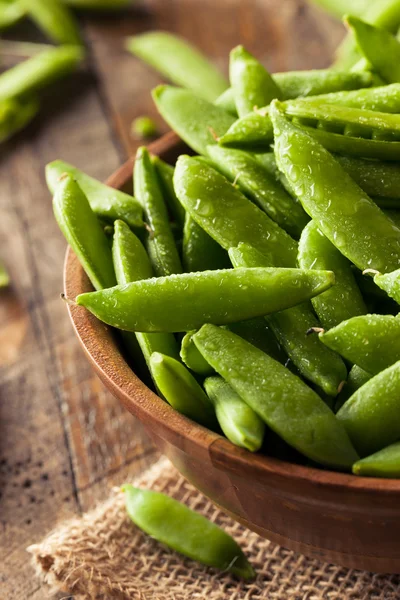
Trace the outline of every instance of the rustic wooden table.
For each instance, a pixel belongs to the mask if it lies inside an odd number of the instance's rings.
[[[0,148],[0,253],[10,271],[12,286],[0,295],[0,600],[41,600],[48,595],[33,574],[25,548],[40,539],[60,521],[87,509],[106,496],[110,487],[141,471],[155,459],[156,452],[139,425],[104,388],[92,371],[77,342],[59,294],[62,289],[62,270],[66,245],[54,221],[50,197],[44,181],[44,164],[58,157],[67,160],[100,179],[105,179],[134,151],[137,144],[130,136],[130,123],[135,116],[148,113],[157,119],[163,132],[166,128],[156,114],[148,93],[161,79],[155,73],[123,50],[124,36],[151,29],[165,29],[183,35],[198,45],[226,72],[229,48],[241,42],[272,70],[325,67],[342,33],[341,26],[299,0],[139,0],[131,11],[117,16],[82,16],[81,24],[89,50],[88,64],[83,70],[47,91],[40,117],[24,132]],[[13,35],[29,39],[33,30],[25,26]]]

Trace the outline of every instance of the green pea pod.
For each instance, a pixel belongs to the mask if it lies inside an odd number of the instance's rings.
[[[299,238],[302,230],[309,219],[300,204],[295,202],[291,196],[287,193],[279,181],[266,170],[255,157],[248,153],[238,150],[229,149],[215,145],[207,147],[207,153],[218,169],[244,193],[251,200],[256,204],[273,220],[288,233],[295,238]]]
[[[225,250],[212,238],[187,214],[185,221],[182,252],[184,268],[188,272],[195,272],[228,268],[230,264],[229,258]]]
[[[221,146],[246,150],[257,152],[258,151],[263,151],[267,152],[271,149],[271,145],[273,141],[273,129],[271,120],[267,111],[262,109],[261,110],[250,113],[239,119],[229,128],[225,134],[220,137],[218,141]]]
[[[199,375],[206,376],[213,374],[214,372],[213,368],[209,365],[197,349],[192,339],[195,332],[195,330],[186,334],[182,340],[180,355],[182,360],[187,367]]]
[[[352,90],[371,86],[375,82],[374,77],[369,71],[359,71],[353,72],[328,69],[322,69],[318,70],[293,71],[272,74],[274,79],[282,93],[283,100],[294,99],[300,97],[314,96],[336,92],[343,90]],[[235,116],[237,116],[236,107],[232,88],[228,88],[215,102],[219,106]]]
[[[188,369],[177,360],[171,357],[155,351],[151,356],[149,362],[152,375],[159,391],[169,404],[176,410],[200,424],[213,429],[217,429],[217,423],[213,407],[209,399]]]
[[[274,359],[285,365],[288,363],[288,356],[281,347],[272,329],[267,323],[266,319],[260,317],[255,319],[248,320],[235,323],[229,325],[228,329],[234,333],[269,355]]]
[[[389,315],[370,314],[352,318],[325,332],[320,332],[319,337],[324,344],[364,370],[372,374],[378,373],[400,359],[400,318]]]
[[[310,304],[306,303],[265,317],[280,344],[301,374],[320,388],[330,396],[336,396],[341,385],[347,378],[347,370],[341,358],[336,354],[324,348],[316,337],[307,336],[307,332],[310,328],[321,327],[311,308]],[[231,248],[229,252],[232,261],[235,267],[252,267],[261,266],[266,267],[270,261],[250,246],[242,243],[236,248]]]
[[[352,178],[369,196],[376,197],[380,197],[378,201],[381,207],[384,201],[387,197],[390,206],[399,206],[400,190],[400,167],[397,163],[389,162],[374,161],[359,159],[354,157],[336,156],[335,158]]]
[[[234,117],[226,112],[221,108],[194,94],[188,90],[162,85],[156,88],[152,94],[158,110],[170,127],[195,151],[200,154],[206,154],[207,146],[216,142],[215,137],[223,135],[235,121]]]
[[[341,18],[349,12],[353,15],[357,16],[362,17],[368,9],[370,5],[370,0],[353,0],[350,4],[348,0],[312,0],[315,5],[319,6],[327,12],[338,18]]]
[[[362,16],[365,21],[375,26],[392,32],[396,32],[400,24],[400,4],[399,0],[381,0],[378,2],[370,2],[367,10]],[[356,65],[361,56],[357,43],[353,36],[347,35],[342,43],[339,47],[336,52],[337,57],[335,61],[335,68],[338,68],[347,70]]]
[[[34,97],[19,100],[15,99],[2,102],[0,106],[0,143],[10,138],[16,133],[26,127],[38,113],[40,107],[38,99]]]
[[[379,274],[375,275],[374,280],[375,284],[384,291],[400,305],[400,269],[383,275]]]
[[[357,365],[353,365],[348,375],[347,381],[342,390],[338,396],[335,406],[335,412],[337,412],[343,405],[359,388],[370,380],[372,376],[371,374],[367,372]]]
[[[116,282],[110,248],[106,235],[92,210],[85,195],[79,186],[70,175],[66,175],[59,184],[53,199],[53,209],[56,220],[68,243],[74,251],[95,289],[99,290],[113,286]]]
[[[192,218],[215,240],[226,250],[243,242],[251,244],[263,253],[271,256],[271,265],[292,267],[296,264],[297,252],[297,243],[262,211],[249,200],[227,180],[224,176],[208,165],[187,156],[181,156],[177,162],[174,178],[175,190],[180,201]]]
[[[18,3],[22,6],[26,13],[49,38],[56,43],[65,44],[78,45],[82,43],[78,27],[72,14],[63,4],[60,0],[18,0]]]
[[[186,332],[199,327],[205,322],[227,324],[279,311],[302,302],[328,289],[335,282],[332,272],[303,271],[298,269],[256,269],[232,269],[175,275],[150,279],[95,292],[81,294],[76,298],[77,304],[84,306],[101,320],[115,327],[123,330],[145,332]]]
[[[0,2],[0,31],[7,29],[13,26],[25,17],[25,11],[23,7],[19,2],[15,1],[11,2],[5,0]]]
[[[153,274],[150,260],[141,242],[123,221],[117,220],[114,225],[114,234],[112,252],[114,267],[118,285],[124,285],[133,282],[151,278]],[[178,359],[179,355],[177,343],[173,334],[167,333],[136,333],[136,338],[148,367],[150,363],[150,356],[155,352],[159,352]],[[125,343],[132,350],[132,341],[133,334],[129,332],[122,332]],[[134,346],[133,351],[134,358],[137,358]]]
[[[363,457],[375,452],[400,439],[400,426],[398,420],[394,416],[400,411],[400,362],[397,362],[373,377],[353,394],[337,413],[337,419],[342,423],[357,451]]]
[[[20,63],[14,67],[3,72],[0,76],[0,102],[35,92],[40,89],[74,71],[83,58],[84,54],[82,49],[76,46],[64,46],[42,52]]]
[[[284,106],[294,106],[298,103],[304,107],[307,103],[314,106],[327,104],[337,106],[364,109],[386,113],[400,113],[400,86],[397,82],[393,84],[348,91],[342,91],[299,99],[286,102]]]
[[[203,564],[229,572],[246,580],[254,578],[255,574],[253,569],[237,544],[232,538],[216,525],[184,505],[165,495],[157,492],[135,488],[131,484],[126,484],[121,488],[125,493],[127,513],[133,522],[142,530],[153,538],[180,553]],[[183,532],[181,524],[185,525]]]
[[[211,377],[205,380],[204,385],[207,394],[214,406],[217,419],[222,430],[227,438],[235,445],[246,449],[252,452],[258,451],[262,445],[265,432],[265,424],[249,405],[245,403],[232,387],[220,377]]]
[[[93,212],[101,219],[112,222],[116,219],[120,219],[124,221],[131,227],[136,228],[143,227],[142,212],[142,208],[137,200],[131,196],[123,192],[110,187],[89,176],[70,164],[60,160],[56,160],[46,165],[46,181],[50,192],[54,194],[58,186],[60,178],[64,173],[68,173],[76,180],[88,199]]]
[[[170,33],[157,31],[151,31],[143,34],[131,37],[126,40],[126,46],[129,51],[144,61],[177,85],[190,89],[200,97],[212,102],[229,86],[226,80],[204,55],[186,41]]]
[[[238,46],[230,52],[230,80],[234,95],[235,103],[239,117],[241,117],[250,112],[256,107],[262,107],[269,104],[274,98],[282,99],[282,93],[272,76],[268,72],[259,61],[242,46]]]
[[[193,337],[198,348],[205,358],[267,425],[288,443],[309,458],[321,464],[348,469],[356,459],[357,455],[340,423],[316,393],[287,369],[264,353],[231,332],[207,323]]]
[[[134,188],[135,194],[143,208],[146,219],[151,231],[148,240],[147,247],[156,276],[169,275],[182,272],[182,267],[171,229],[166,208],[156,173],[149,154],[145,147],[140,147],[137,152],[134,169]]]
[[[10,282],[10,278],[8,272],[6,268],[2,262],[0,262],[0,288],[3,288],[8,286]]]
[[[400,230],[355,183],[334,158],[311,136],[288,121],[280,110],[279,105],[274,103],[271,112],[275,134],[275,155],[279,169],[283,172],[306,211],[317,224],[319,228],[341,253],[362,270],[370,268],[385,272],[393,270],[400,264]],[[381,245],[384,238],[385,244]]]
[[[185,219],[185,211],[181,204],[176,196],[173,184],[174,167],[165,162],[157,156],[152,156],[152,162],[155,167],[162,193],[171,217],[181,230],[183,230]]]
[[[377,452],[358,461],[354,464],[352,470],[354,475],[390,478],[400,478],[400,442],[397,442],[382,449]]]
[[[368,311],[354,277],[350,263],[321,232],[315,222],[311,221],[304,229],[300,238],[298,259],[300,267],[304,269],[330,270],[335,273],[335,286],[326,292],[312,299],[312,305],[323,327],[330,328],[352,317],[364,314]]]
[[[377,73],[388,83],[400,82],[400,44],[396,37],[389,32],[379,27],[374,26],[355,17],[350,16],[345,18],[345,23],[351,30],[357,43],[358,47]]]

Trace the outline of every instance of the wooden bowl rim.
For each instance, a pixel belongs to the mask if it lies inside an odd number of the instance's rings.
[[[400,491],[400,480],[357,476],[350,474],[299,465],[260,454],[253,454],[236,446],[220,435],[204,428],[177,412],[142,382],[135,374],[125,361],[116,344],[110,344],[110,334],[104,335],[108,328],[82,307],[68,305],[69,314],[76,333],[87,355],[101,378],[133,414],[139,414],[139,419],[152,425],[156,424],[157,429],[171,432],[178,445],[186,451],[191,447],[206,452],[213,457],[215,466],[239,474],[252,474],[260,483],[272,473],[284,480],[289,478],[292,482],[305,483],[318,487],[325,486],[343,492],[398,495]],[[64,289],[67,297],[74,298],[78,293],[90,290],[90,283],[74,252],[68,246],[64,266]],[[152,154],[159,155],[172,148],[180,139],[173,133],[168,133],[148,147]],[[132,157],[107,180],[107,184],[117,188],[125,181],[127,171],[132,169],[135,158]],[[219,467],[219,460],[223,461]]]

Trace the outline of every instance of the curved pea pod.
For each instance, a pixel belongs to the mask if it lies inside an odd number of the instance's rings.
[[[38,99],[34,97],[29,98],[16,99],[5,101],[0,104],[0,142],[5,141],[24,128],[30,123],[37,114],[40,107]]]
[[[273,139],[273,126],[267,108],[254,111],[237,120],[236,122],[232,124],[225,134],[220,137],[218,141],[220,145],[229,148],[242,149],[256,152],[261,151],[269,152]]]
[[[380,206],[384,205],[386,197],[386,204],[400,206],[398,199],[400,198],[400,168],[399,164],[391,162],[375,161],[359,159],[355,157],[337,156],[335,158],[358,185],[371,197],[379,197],[378,201]]]
[[[153,90],[152,95],[159,112],[172,129],[195,151],[200,154],[206,154],[207,146],[216,142],[215,138],[224,134],[235,121],[234,117],[221,108],[194,94],[188,90],[162,85]]]
[[[245,403],[232,387],[220,377],[210,377],[205,380],[204,385],[207,394],[214,406],[217,419],[222,430],[227,438],[235,445],[246,449],[252,452],[258,451],[262,445],[265,432],[265,424],[249,405]]]
[[[117,220],[114,226],[114,234],[112,252],[114,267],[118,285],[124,285],[133,282],[151,278],[153,274],[152,268],[149,257],[140,241],[123,221]],[[169,333],[136,333],[136,338],[148,366],[152,352],[159,352],[178,359],[179,355],[177,343],[173,334]],[[137,358],[135,346],[132,343],[133,334],[129,332],[121,332],[126,344],[131,350],[133,347],[133,357]]]
[[[319,333],[319,337],[324,344],[337,352],[350,361],[372,374],[378,373],[400,359],[400,318],[389,315],[382,315],[373,314],[354,317],[336,326],[328,331]]]
[[[21,4],[15,1],[11,2],[5,0],[0,2],[0,31],[7,29],[18,23],[22,19],[25,17],[25,10]]]
[[[227,268],[230,266],[229,258],[225,250],[212,238],[187,214],[185,221],[182,251],[184,268],[188,272],[194,272]]]
[[[348,91],[342,91],[303,98],[300,100],[294,100],[285,104],[287,106],[295,106],[298,101],[303,106],[307,103],[310,105],[317,105],[326,104],[351,108],[356,108],[382,112],[385,113],[396,113],[400,112],[400,86],[397,82],[393,84]]]
[[[183,272],[178,252],[170,225],[167,211],[154,167],[147,149],[141,146],[137,151],[134,169],[134,190],[136,197],[142,206],[146,219],[151,231],[147,243],[148,250],[155,274],[159,276]]]
[[[379,27],[376,27],[356,17],[349,16],[345,18],[345,23],[351,30],[357,43],[358,47],[376,72],[388,83],[400,82],[400,44],[396,37],[389,32]]]
[[[148,535],[172,549],[190,558],[206,565],[226,571],[244,579],[253,579],[256,574],[240,548],[232,538],[216,525],[201,515],[162,493],[135,488],[129,484],[125,484],[122,489],[125,493],[127,513],[133,522]]]
[[[288,443],[309,458],[321,464],[347,469],[351,467],[357,456],[344,429],[331,411],[315,392],[287,369],[264,353],[231,332],[207,323],[193,337],[198,348],[205,358],[267,425]]]
[[[400,362],[397,362],[373,377],[353,394],[337,413],[337,419],[342,423],[357,451],[363,457],[375,452],[400,439],[400,426],[397,418],[400,408]]]
[[[208,165],[187,156],[181,156],[177,162],[174,178],[175,191],[180,201],[192,218],[215,240],[226,250],[237,245],[241,242],[247,242],[271,257],[271,265],[292,267],[296,264],[297,252],[297,244],[291,237],[229,182],[224,176]]]
[[[375,275],[374,282],[392,298],[400,305],[400,269],[396,270],[396,271],[382,275],[380,274]]]
[[[387,478],[400,478],[400,442],[397,442],[382,449],[377,452],[358,461],[354,464],[352,470],[354,475]]]
[[[313,307],[323,327],[330,328],[349,318],[367,313],[367,309],[354,277],[349,261],[337,250],[318,228],[314,221],[310,221],[303,231],[300,239],[298,260],[301,268],[305,269],[330,270],[335,273],[335,286],[312,300]]]
[[[81,38],[77,24],[70,10],[59,0],[18,0],[18,2],[24,9],[26,13],[47,36],[56,43],[65,44],[78,45],[82,43]]]
[[[222,75],[207,58],[185,40],[170,33],[158,31],[152,31],[131,37],[126,40],[126,47],[132,53],[154,68],[177,85],[187,88],[209,101],[213,101],[228,87],[228,83]]]
[[[347,378],[347,370],[341,358],[335,353],[324,348],[317,338],[307,335],[307,331],[311,328],[321,326],[307,302],[287,310],[281,311],[266,317],[268,323],[280,344],[299,371],[304,377],[318,386],[329,396],[336,396],[341,385]],[[268,259],[252,247],[242,243],[236,248],[231,248],[229,252],[232,261],[235,267],[248,267],[265,266],[269,264]]]
[[[331,152],[351,156],[391,161],[400,161],[400,142],[396,141],[362,138],[351,135],[345,135],[306,126],[302,128],[313,137],[327,150]]]
[[[341,253],[362,270],[370,268],[386,272],[394,270],[400,263],[400,230],[357,185],[335,159],[311,136],[288,121],[276,103],[271,110],[275,133],[275,154],[278,166],[285,176],[305,210],[317,224],[319,228]],[[381,245],[384,238],[385,244]]]
[[[199,327],[205,322],[226,324],[278,311],[302,302],[309,298],[326,290],[334,283],[334,275],[330,272],[303,271],[298,269],[256,269],[233,269],[176,275],[135,282],[124,286],[119,286],[106,290],[81,294],[76,299],[78,304],[84,306],[100,319],[108,324],[123,330],[145,332],[186,332]]]
[[[264,211],[267,215],[292,236],[298,239],[309,218],[304,211],[300,203],[296,203],[283,187],[251,154],[238,150],[229,149],[214,145],[207,148],[207,154],[222,173],[238,187],[241,191]]]
[[[230,52],[230,80],[235,100],[235,103],[239,117],[241,117],[250,112],[256,107],[262,107],[268,105],[274,98],[282,99],[282,93],[272,76],[268,72],[259,61],[242,46],[238,46]]]
[[[197,349],[193,341],[194,331],[187,333],[182,340],[180,355],[183,362],[187,367],[196,373],[203,376],[213,375],[214,369],[210,366]]]
[[[115,285],[116,281],[113,265],[111,252],[107,237],[91,208],[85,195],[79,186],[70,175],[66,175],[60,182],[53,199],[53,209],[56,220],[64,236],[76,255],[95,289],[99,290],[110,287]]]
[[[110,187],[84,173],[69,163],[59,160],[47,164],[45,172],[47,185],[51,193],[55,193],[58,187],[61,176],[65,173],[69,174],[76,180],[86,196],[94,213],[100,218],[109,221],[120,219],[126,222],[129,226],[134,228],[143,227],[143,221],[142,216],[143,210],[138,201],[133,197],[125,193]]]
[[[193,376],[184,365],[177,360],[171,357],[155,351],[151,356],[149,362],[150,369],[157,388],[168,403],[176,410],[200,424],[213,429],[218,428],[214,409],[209,399],[201,387]]]
[[[152,156],[152,162],[154,166],[158,177],[161,190],[169,212],[172,217],[173,221],[177,224],[179,228],[183,230],[185,218],[185,211],[183,207],[176,196],[173,184],[174,167],[170,165],[157,156]]]
[[[353,365],[348,375],[347,381],[342,390],[338,396],[335,406],[335,412],[337,412],[343,405],[357,390],[371,379],[372,375],[357,365]]]
[[[53,48],[40,53],[20,63],[14,67],[3,72],[0,76],[0,102],[8,99],[33,93],[51,83],[74,71],[84,56],[84,51],[80,48],[76,46],[65,46],[58,48]]]

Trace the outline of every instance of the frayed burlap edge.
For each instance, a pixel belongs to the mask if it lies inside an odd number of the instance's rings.
[[[73,594],[76,600],[262,600],[400,600],[400,575],[385,576],[350,570],[310,559],[274,545],[246,529],[226,516],[181,476],[164,457],[136,480],[134,484],[167,493],[215,521],[236,539],[249,558],[257,573],[255,581],[248,583],[238,581],[228,574],[208,569],[169,550],[137,529],[126,516],[123,494],[116,492],[102,505],[80,518],[74,519],[61,526],[40,543],[29,548],[37,573],[52,591]]]

